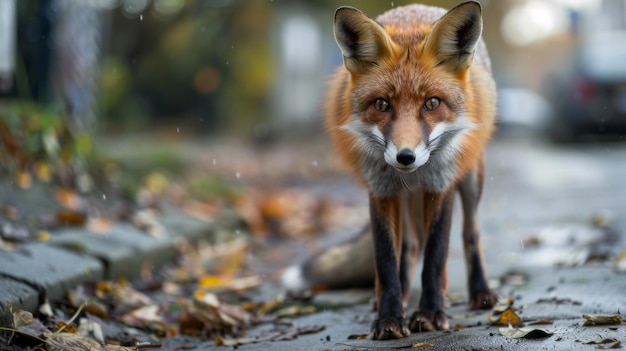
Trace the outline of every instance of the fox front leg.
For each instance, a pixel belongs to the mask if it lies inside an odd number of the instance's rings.
[[[374,240],[376,277],[376,287],[378,318],[372,323],[370,338],[380,340],[401,338],[409,335],[410,332],[406,325],[402,301],[402,290],[399,271],[399,259],[402,245],[401,210],[402,205],[400,196],[384,199],[377,199],[370,195],[370,211],[372,227],[372,232]]]

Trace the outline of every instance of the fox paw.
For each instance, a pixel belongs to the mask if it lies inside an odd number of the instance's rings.
[[[488,309],[496,305],[498,300],[497,295],[492,292],[488,290],[488,291],[484,292],[480,292],[471,297],[469,304],[469,308],[473,310],[484,309]]]
[[[372,324],[371,329],[369,336],[372,339],[379,340],[396,339],[405,337],[410,335],[410,332],[406,325],[404,318],[395,318],[384,318],[375,320]]]
[[[445,330],[449,329],[449,323],[447,317],[443,311],[416,311],[411,317],[409,327],[412,332],[421,332],[428,331]]]

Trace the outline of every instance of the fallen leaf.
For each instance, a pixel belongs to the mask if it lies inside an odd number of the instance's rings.
[[[60,188],[55,191],[55,198],[57,202],[67,209],[78,211],[82,206],[82,201],[80,197],[75,190],[68,188]]]
[[[1,209],[0,207],[0,212],[6,216],[8,218],[14,221],[15,221],[20,218],[19,217],[19,212],[17,208],[13,206],[9,205],[2,205]]]
[[[214,340],[215,344],[219,346],[223,346],[234,347],[246,344],[255,343],[256,341],[255,339],[249,338],[223,339],[225,338],[220,337],[216,337]]]
[[[43,161],[37,161],[34,166],[35,174],[38,179],[43,182],[49,182],[52,178],[52,172],[51,168],[47,162]]]
[[[69,350],[74,351],[100,351],[105,349],[98,342],[90,338],[78,334],[66,333],[48,333],[45,335],[46,339],[45,343],[47,351],[65,351]]]
[[[550,298],[541,298],[537,300],[537,303],[554,303],[558,305],[563,304],[582,305],[582,301],[574,300],[570,298],[564,298],[552,297]]]
[[[146,328],[160,332],[166,336],[170,336],[176,334],[176,328],[167,324],[161,315],[161,309],[159,305],[147,305],[127,313],[121,317],[121,321],[135,327]]]
[[[529,325],[542,325],[553,324],[553,322],[554,321],[543,318],[538,320],[533,321],[526,323]]]
[[[419,342],[421,343],[417,343],[412,346],[413,348],[430,347],[434,347],[434,344],[425,342]]]
[[[359,340],[368,339],[369,334],[352,334],[348,336],[349,341],[350,340]]]
[[[274,341],[287,340],[291,340],[295,339],[300,335],[310,334],[314,334],[319,332],[325,329],[325,325],[315,325],[291,326],[282,329],[279,325],[276,329],[268,331],[268,334],[262,335],[257,338],[257,342]]]
[[[315,306],[291,306],[278,310],[276,313],[277,316],[282,318],[309,314],[315,313],[317,310]]]
[[[111,230],[112,224],[111,220],[106,218],[98,217],[92,218],[90,217],[87,222],[87,228],[90,232],[99,234],[103,234],[107,233]]]
[[[191,300],[185,304],[187,311],[195,318],[204,323],[206,329],[220,331],[230,331],[236,328],[241,328],[249,325],[251,321],[252,317],[249,313],[237,306],[227,304],[220,302],[216,295],[202,291],[196,291]]]
[[[576,342],[579,342],[585,344],[594,344],[596,345],[596,349],[606,349],[617,348],[619,347],[621,343],[619,340],[612,338],[607,338],[603,337],[600,335],[597,336],[599,337],[595,339],[583,340],[576,340]]]
[[[603,344],[600,344],[596,346],[596,349],[606,349],[619,348],[621,343],[619,340],[615,340],[615,341]]]
[[[79,226],[85,225],[86,221],[86,216],[84,213],[69,209],[60,209],[56,214],[56,219],[59,224]]]
[[[585,318],[585,323],[584,321],[583,326],[609,325],[615,325],[623,323],[624,319],[620,316],[616,315],[583,315],[583,318]]]
[[[526,328],[514,328],[508,327],[510,328],[500,328],[499,330],[500,334],[506,337],[516,339],[524,338],[527,339],[534,339],[545,338],[553,335],[553,333],[542,329]]]
[[[489,314],[488,319],[491,325],[507,326],[511,326],[516,327],[523,326],[523,323],[520,318],[511,307],[510,307],[505,310],[500,315],[498,319],[494,321]]]
[[[32,183],[32,178],[30,174],[26,171],[20,171],[16,174],[15,179],[15,183],[22,189],[28,189],[31,187]]]

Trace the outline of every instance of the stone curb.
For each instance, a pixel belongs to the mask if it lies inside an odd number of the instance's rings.
[[[83,227],[65,227],[52,232],[48,242],[27,243],[19,246],[15,251],[0,251],[0,326],[11,326],[10,307],[14,310],[22,309],[34,312],[45,299],[56,300],[63,298],[68,289],[78,284],[89,281],[126,279],[131,280],[139,278],[143,269],[147,266],[152,269],[172,261],[176,253],[176,244],[182,240],[197,240],[209,237],[214,232],[211,224],[187,217],[168,208],[158,219],[163,228],[154,236],[129,224],[116,223],[106,234],[94,234]]]

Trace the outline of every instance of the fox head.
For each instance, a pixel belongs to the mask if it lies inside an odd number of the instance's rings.
[[[334,29],[335,39],[343,55],[345,68],[350,74],[345,86],[349,92],[350,118],[340,127],[356,137],[364,154],[360,162],[365,163],[377,157],[383,158],[386,165],[403,174],[414,172],[437,159],[439,163],[452,162],[470,146],[464,145],[467,140],[461,137],[481,123],[481,111],[490,110],[481,108],[474,85],[483,83],[470,82],[470,71],[482,30],[481,5],[473,0],[461,4],[447,12],[438,12],[434,23],[424,19],[426,15],[422,11],[439,11],[439,9],[422,6],[418,9],[410,7],[393,10],[382,15],[375,21],[359,10],[351,7],[341,7],[335,12]]]

